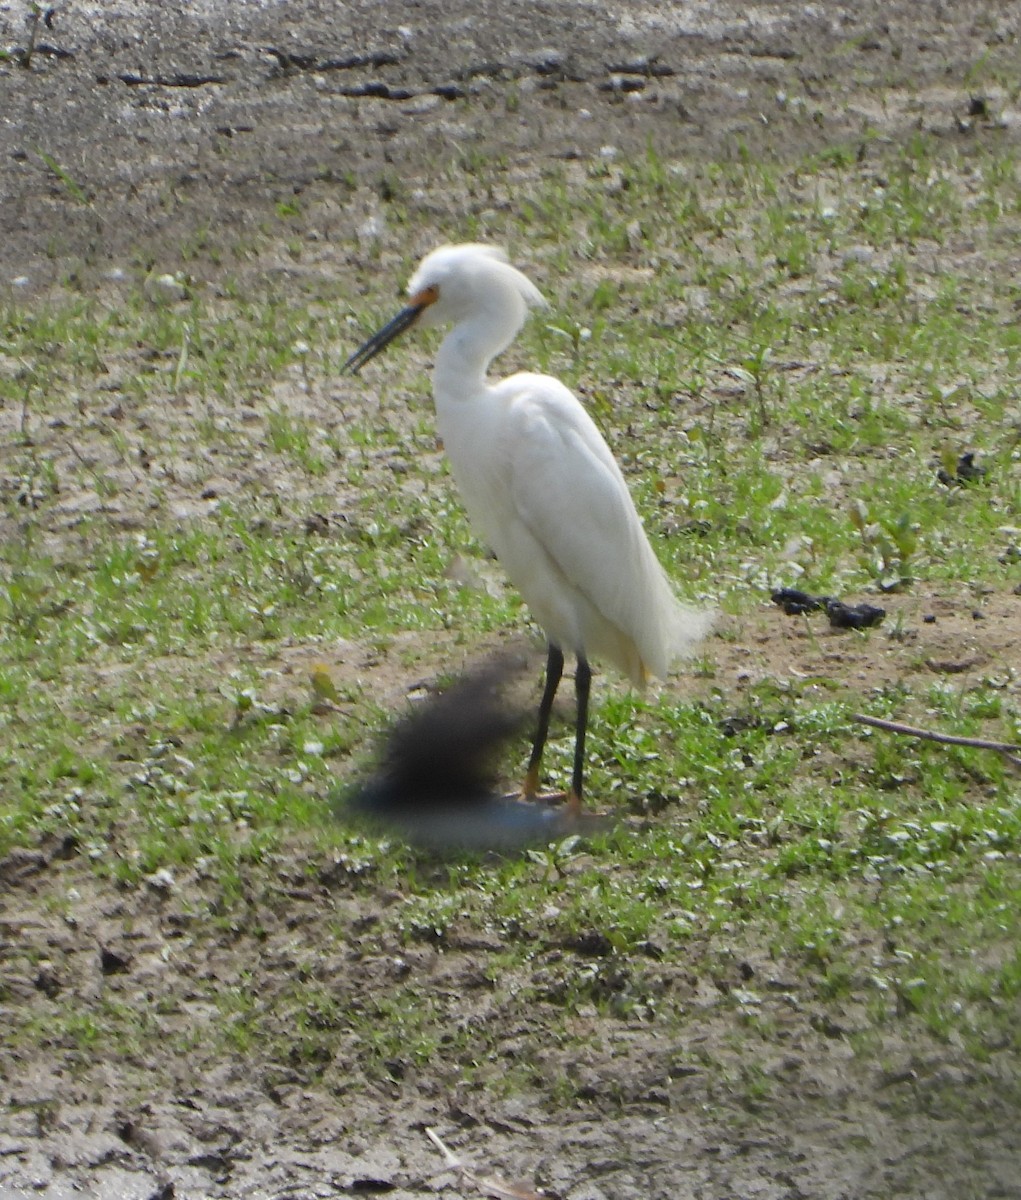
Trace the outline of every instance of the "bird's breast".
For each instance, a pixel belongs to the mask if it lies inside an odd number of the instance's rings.
[[[510,448],[505,445],[498,414],[492,412],[487,404],[466,403],[438,411],[438,429],[456,486],[476,532],[493,544],[499,536],[501,517],[507,515],[510,490]]]

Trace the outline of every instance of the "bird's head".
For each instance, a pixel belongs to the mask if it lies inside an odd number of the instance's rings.
[[[482,312],[503,319],[514,333],[519,328],[528,306],[543,306],[545,301],[538,289],[519,271],[508,263],[506,254],[498,248],[480,244],[458,244],[438,247],[422,260],[408,284],[408,304],[398,315],[368,340],[349,358],[344,369],[356,372],[413,324],[432,327],[465,322]]]

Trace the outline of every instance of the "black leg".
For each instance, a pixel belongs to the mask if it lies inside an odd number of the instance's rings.
[[[570,801],[579,807],[583,794],[583,779],[585,755],[585,745],[591,677],[591,669],[586,659],[579,655],[575,679],[577,706],[575,750]]]
[[[526,796],[535,796],[539,789],[539,769],[544,748],[548,735],[551,712],[555,696],[563,673],[564,659],[562,651],[553,644],[549,644],[544,691],[541,699],[538,716],[538,725],[528,766],[524,791]]]

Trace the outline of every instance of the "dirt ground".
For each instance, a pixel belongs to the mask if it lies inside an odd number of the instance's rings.
[[[240,238],[288,197],[303,196],[301,236],[320,250],[298,265],[267,241],[252,269],[298,280],[298,270],[335,278],[371,238],[381,186],[423,189],[443,214],[448,166],[471,152],[530,179],[553,161],[643,150],[650,137],[664,154],[721,158],[749,152],[796,156],[872,128],[895,143],[919,129],[959,137],[970,116],[969,67],[1018,44],[1021,4],[868,0],[850,3],[647,3],[397,0],[271,0],[57,4],[40,27],[29,70],[17,61],[28,42],[28,4],[2,0],[0,13],[0,149],[0,289],[27,300],[72,279],[178,263],[182,246],[201,254],[202,237]],[[898,1043],[863,1064],[839,1031],[820,1023],[763,948],[736,944],[727,988],[663,963],[664,985],[690,993],[691,1029],[682,1042],[664,1041],[639,1020],[549,1051],[544,1067],[581,1081],[588,1103],[552,1113],[531,1095],[499,1100],[462,1080],[455,1061],[406,1066],[385,1083],[365,1084],[353,1063],[316,1085],[294,1064],[208,1054],[199,1043],[188,1061],[75,1061],[0,1057],[0,1196],[137,1198],[473,1195],[425,1138],[424,1126],[437,1126],[471,1163],[570,1200],[681,1198],[1021,1197],[1021,1119],[994,1084],[1009,1067],[993,1059],[980,1067],[950,1045],[932,1059]],[[48,988],[74,989],[84,1004],[102,992],[134,1005],[159,999],[197,1029],[212,1016],[195,1001],[194,981],[249,979],[261,991],[300,968],[347,994],[417,971],[463,1020],[501,1021],[501,1005],[481,982],[485,958],[500,947],[451,937],[443,947],[379,943],[358,878],[312,845],[279,862],[273,890],[248,897],[251,917],[216,941],[192,935],[192,913],[205,901],[201,871],[142,891],[111,893],[55,844],[0,860],[0,940],[18,939],[33,952],[7,956],[6,994],[44,1011]],[[1011,601],[992,597],[986,618],[920,593],[905,616],[918,633],[865,662],[838,639],[809,639],[798,625],[767,639],[765,617],[747,617],[732,647],[721,646],[716,684],[741,689],[761,677],[821,671],[872,684],[918,671],[966,671],[996,660],[1021,671]],[[784,1100],[752,1105],[699,1065],[706,1044],[725,1062],[731,1016],[721,997],[750,972],[759,978],[780,1032],[770,1070]],[[961,1109],[962,1088],[989,1079],[986,1103]],[[77,889],[73,922],[45,900]],[[1003,106],[1001,136],[1021,137],[1021,115]],[[777,98],[807,95],[815,121]],[[509,1061],[524,1030],[509,1027],[501,1039]],[[354,932],[341,944],[328,932],[341,921]]]

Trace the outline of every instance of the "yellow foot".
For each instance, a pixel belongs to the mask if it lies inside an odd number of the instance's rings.
[[[526,800],[533,801],[538,797],[539,789],[539,776],[538,769],[530,767],[527,771],[521,791],[521,798]]]
[[[573,788],[566,792],[540,793],[540,782],[538,768],[528,768],[519,797],[525,801],[550,805],[565,805],[572,816],[577,816],[581,813],[582,805],[581,799],[575,792]]]
[[[531,803],[553,807],[558,806],[567,806],[573,815],[580,811],[580,802],[576,797],[572,800],[574,792],[539,792],[537,786],[533,788],[530,780],[526,777],[525,783],[519,792],[512,792],[507,794],[506,799],[516,799]]]

